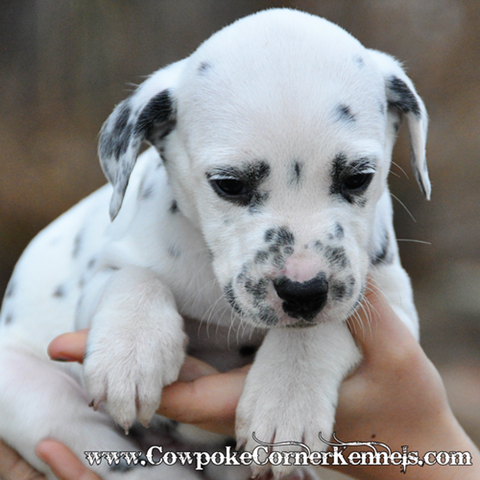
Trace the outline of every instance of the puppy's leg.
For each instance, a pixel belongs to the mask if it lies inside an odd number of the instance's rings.
[[[115,425],[106,413],[94,412],[88,405],[88,399],[81,385],[57,364],[17,348],[8,347],[0,350],[0,438],[4,439],[24,458],[34,467],[47,476],[48,480],[52,480],[56,478],[44,463],[39,460],[34,453],[35,445],[44,438],[54,438],[64,443],[88,466],[84,451],[109,451],[130,452],[140,450]],[[140,467],[128,469],[125,464],[111,468],[104,459],[99,466],[90,467],[103,478],[107,480],[124,479],[193,479],[198,478],[194,473],[175,466],[169,467],[164,465],[148,468]]]
[[[303,329],[281,328],[270,330],[257,354],[255,361],[248,375],[245,387],[237,409],[237,421],[236,430],[238,442],[244,445],[246,449],[252,451],[258,443],[251,437],[254,432],[257,439],[267,443],[286,442],[304,442],[311,450],[320,451],[325,450],[327,446],[318,438],[321,431],[323,438],[329,439],[332,432],[340,383],[360,358],[359,352],[345,323],[329,323]],[[291,472],[293,467],[273,466],[274,474],[283,474]]]
[[[147,269],[129,266],[109,273],[107,277],[102,273],[91,281],[93,293],[87,288],[80,306],[80,318],[85,312],[92,318],[84,364],[84,376],[86,387],[95,408],[102,402],[114,420],[127,431],[138,417],[143,424],[147,424],[159,406],[162,388],[176,380],[185,356],[184,350],[186,341],[182,319],[177,311],[172,293],[155,274]],[[103,287],[98,294],[101,283]]]

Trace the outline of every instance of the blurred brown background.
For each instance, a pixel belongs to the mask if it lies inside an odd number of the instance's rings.
[[[480,230],[480,168],[478,160],[480,149],[480,2],[469,0],[321,0],[315,1],[219,0],[145,0],[138,2],[123,0],[0,0],[0,295],[3,291],[16,260],[34,234],[78,200],[104,183],[96,155],[97,132],[115,104],[124,98],[146,76],[162,66],[186,56],[214,31],[240,17],[264,8],[290,6],[323,16],[347,29],[366,46],[388,52],[403,61],[426,104],[431,117],[428,153],[433,189],[432,202],[425,202],[418,190],[409,167],[407,133],[404,129],[395,151],[394,161],[407,172],[408,179],[399,167],[392,167],[391,190],[406,206],[416,220],[395,200],[398,239],[427,242],[400,241],[403,262],[412,277],[422,324],[422,344],[444,377],[454,409],[467,430],[480,445],[480,245],[478,241]]]

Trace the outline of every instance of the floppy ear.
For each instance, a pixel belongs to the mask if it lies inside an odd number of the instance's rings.
[[[429,200],[431,192],[431,185],[428,174],[425,151],[428,122],[428,116],[423,102],[416,92],[412,82],[405,73],[399,62],[387,54],[373,50],[369,50],[384,75],[386,92],[389,114],[400,118],[405,117],[407,120],[410,136],[411,152],[411,165],[418,184],[425,197]]]
[[[178,62],[155,73],[142,84],[138,88],[132,95],[117,106],[102,127],[100,134],[98,151],[102,169],[107,178],[114,188],[109,211],[112,220],[116,217],[121,207],[130,176],[136,162],[142,143],[145,141],[158,147],[162,140],[172,131],[176,123],[176,108],[174,94],[181,62]]]

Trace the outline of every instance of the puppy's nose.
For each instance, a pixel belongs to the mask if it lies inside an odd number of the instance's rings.
[[[308,281],[304,282],[296,282],[284,277],[278,280],[274,281],[274,287],[279,297],[284,300],[282,307],[285,313],[294,318],[300,318],[309,321],[313,319],[321,310],[326,304],[328,293],[328,284],[325,274],[321,274]]]

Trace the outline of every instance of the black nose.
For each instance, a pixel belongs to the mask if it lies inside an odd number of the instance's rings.
[[[285,313],[294,318],[300,318],[308,321],[313,320],[325,305],[327,300],[328,292],[328,284],[325,274],[321,274],[305,283],[292,281],[284,277],[274,282],[275,289],[279,297],[284,300],[282,307]]]

